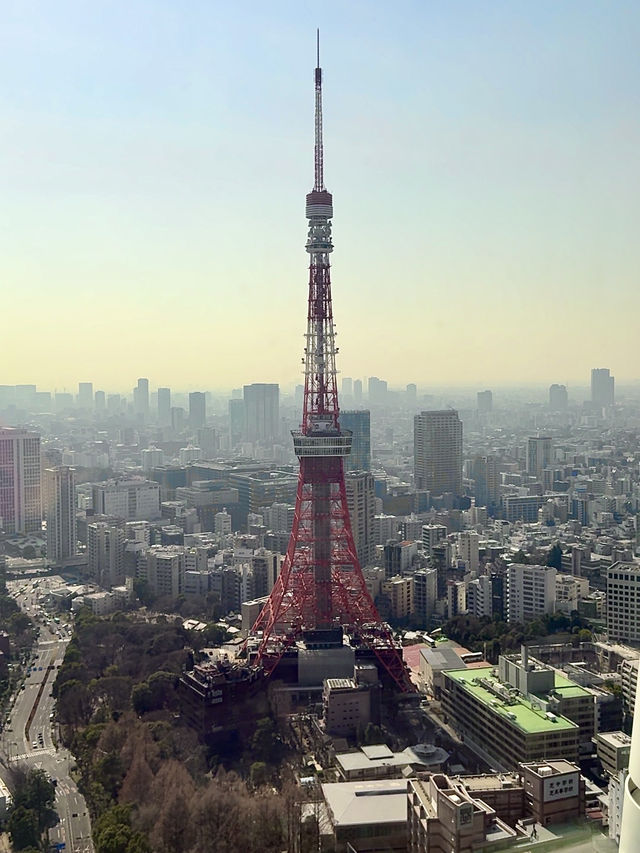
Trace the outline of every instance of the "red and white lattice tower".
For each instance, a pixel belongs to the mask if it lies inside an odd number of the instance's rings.
[[[351,433],[340,429],[336,373],[336,352],[331,293],[329,256],[333,249],[331,234],[332,196],[325,188],[323,174],[322,105],[322,74],[318,58],[315,74],[315,181],[313,190],[306,196],[306,211],[309,227],[306,249],[310,256],[307,328],[304,354],[305,374],[303,418],[301,428],[293,433],[294,448],[300,464],[293,528],[282,568],[268,600],[253,627],[250,635],[259,642],[258,659],[268,674],[274,670],[285,651],[300,639],[311,636],[317,641],[323,636],[348,634],[353,645],[370,649],[402,690],[412,689],[401,654],[388,626],[381,620],[366,586],[355,548],[346,498],[343,461],[351,448]]]

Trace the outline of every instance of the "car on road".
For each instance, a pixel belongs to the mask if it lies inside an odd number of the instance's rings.
[[[32,743],[32,747],[33,749],[37,749],[38,748],[38,744],[37,741],[33,741]]]

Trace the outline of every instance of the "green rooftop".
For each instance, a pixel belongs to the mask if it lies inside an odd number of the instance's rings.
[[[544,711],[535,707],[527,700],[521,697],[516,697],[514,690],[510,691],[515,701],[508,703],[485,686],[479,683],[479,679],[485,679],[498,687],[506,688],[494,675],[492,667],[446,671],[445,676],[453,679],[478,700],[490,707],[497,714],[506,718],[509,723],[528,734],[535,734],[565,730],[576,730],[580,727],[563,716],[556,715],[555,720],[547,717]],[[558,676],[562,681],[566,681],[567,685],[572,686],[571,682]],[[507,715],[514,714],[515,718]]]
[[[556,672],[555,675],[555,690],[559,692],[561,696],[568,697],[588,696],[590,694],[585,689]]]

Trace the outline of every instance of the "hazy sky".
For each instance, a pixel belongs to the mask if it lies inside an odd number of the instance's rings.
[[[307,279],[305,195],[312,187],[314,27],[321,27],[325,104],[325,176],[334,197],[333,295],[342,375],[377,375],[395,383],[431,384],[586,381],[591,366],[609,366],[620,381],[637,379],[640,252],[640,4],[583,0],[360,2],[280,2],[4,0],[0,33],[0,283],[1,383],[36,382],[43,388],[74,388],[79,379],[109,390],[132,387],[137,376],[149,376],[152,386],[224,388],[254,381],[298,381],[306,313]]]

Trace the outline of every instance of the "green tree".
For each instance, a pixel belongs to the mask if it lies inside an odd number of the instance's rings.
[[[251,752],[253,757],[259,762],[271,763],[275,758],[277,747],[275,726],[271,718],[267,717],[263,717],[258,720],[256,726],[251,742]]]
[[[38,821],[36,812],[21,805],[13,809],[8,821],[8,829],[14,850],[23,850],[28,847],[37,847],[39,842]]]

